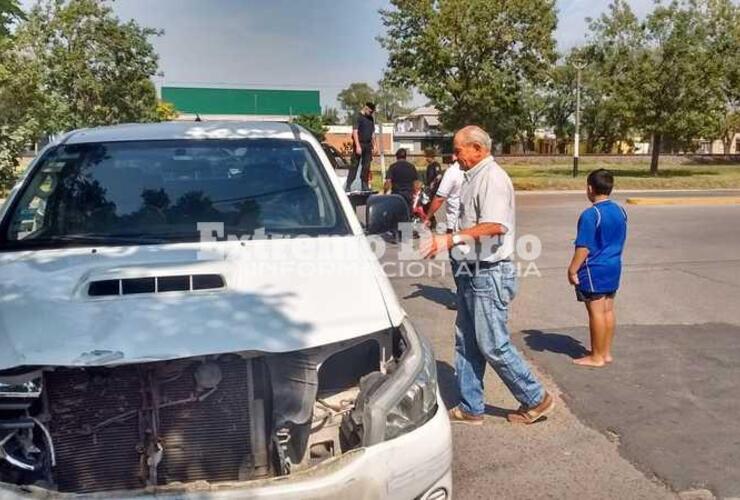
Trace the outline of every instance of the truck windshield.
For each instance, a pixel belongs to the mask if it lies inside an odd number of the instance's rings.
[[[190,140],[119,142],[63,145],[46,154],[25,184],[4,224],[3,245],[13,247],[70,245],[75,243],[128,244],[185,241],[199,241],[198,223],[223,223],[225,234],[241,237],[254,234],[311,236],[348,234],[348,226],[338,207],[335,195],[309,146],[299,141],[268,139],[241,140]]]

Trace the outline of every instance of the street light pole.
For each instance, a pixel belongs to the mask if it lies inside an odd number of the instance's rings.
[[[577,70],[577,101],[576,105],[575,128],[574,146],[573,169],[573,178],[577,177],[578,172],[580,149],[580,124],[581,102],[581,72],[586,67],[585,63],[574,63],[574,66]]]

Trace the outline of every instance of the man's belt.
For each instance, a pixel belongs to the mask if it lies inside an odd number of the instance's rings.
[[[469,261],[461,260],[457,262],[462,266],[465,266],[469,268],[482,270],[494,268],[498,266],[503,263],[511,262],[509,258],[493,262],[489,261]]]

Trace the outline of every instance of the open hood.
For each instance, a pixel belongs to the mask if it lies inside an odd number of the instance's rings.
[[[363,236],[348,237],[224,242],[209,244],[181,244],[123,247],[73,248],[0,254],[0,370],[22,365],[94,366],[161,360],[238,351],[287,352],[342,341],[392,326],[384,300],[379,266]],[[189,279],[187,290],[170,285]],[[155,278],[157,290],[148,288]]]

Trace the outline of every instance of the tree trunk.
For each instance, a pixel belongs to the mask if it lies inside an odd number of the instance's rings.
[[[732,142],[732,137],[726,137],[723,141],[723,145],[724,155],[728,156],[731,154]]]
[[[660,156],[662,141],[662,135],[659,133],[654,133],[652,143],[652,150],[651,159],[650,172],[652,176],[658,176],[659,155]]]

